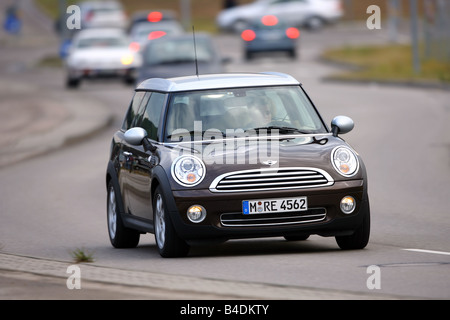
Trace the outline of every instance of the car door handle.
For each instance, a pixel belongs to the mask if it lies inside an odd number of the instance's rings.
[[[126,156],[131,156],[134,155],[130,152],[125,151],[122,153]]]

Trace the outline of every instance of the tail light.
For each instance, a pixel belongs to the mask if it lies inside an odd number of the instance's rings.
[[[254,31],[249,29],[245,30],[241,33],[241,38],[245,41],[249,42],[253,41],[256,37],[256,35]]]
[[[162,20],[163,16],[162,12],[154,11],[148,14],[147,19],[150,22],[158,22]]]
[[[291,39],[296,39],[300,36],[300,32],[297,28],[291,27],[287,29],[286,30],[286,36]]]
[[[263,25],[268,26],[274,26],[278,24],[278,18],[276,16],[272,15],[266,15],[262,17],[261,21]]]
[[[130,51],[134,52],[138,52],[140,49],[140,44],[137,42],[131,42],[129,46]]]
[[[162,37],[166,35],[167,33],[163,31],[152,31],[148,36],[148,40],[154,40]]]

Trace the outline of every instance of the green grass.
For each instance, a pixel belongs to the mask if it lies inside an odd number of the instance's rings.
[[[421,72],[416,75],[413,65],[412,51],[410,45],[388,45],[384,46],[375,46],[345,47],[326,51],[322,57],[326,60],[334,62],[347,64],[354,67],[349,71],[332,76],[333,79],[376,81],[406,82],[450,83],[450,63],[447,63],[434,60],[428,60],[422,59],[421,64]]]
[[[82,249],[78,248],[71,252],[72,259],[73,257],[74,262],[78,263],[89,262],[94,262],[93,253],[89,252],[86,252],[85,249]]]

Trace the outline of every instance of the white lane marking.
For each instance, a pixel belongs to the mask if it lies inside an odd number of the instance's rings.
[[[410,251],[417,252],[428,253],[437,254],[446,255],[450,255],[450,252],[436,251],[431,250],[417,249],[403,249],[401,250]]]

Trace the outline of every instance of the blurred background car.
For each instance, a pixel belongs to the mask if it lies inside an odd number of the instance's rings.
[[[137,82],[139,83],[149,78],[169,78],[179,76],[196,75],[196,65],[195,60],[197,56],[199,74],[220,73],[224,71],[224,64],[228,60],[221,57],[214,45],[210,35],[206,33],[200,33],[195,35],[195,41],[196,51],[194,48],[194,40],[192,34],[186,34],[178,36],[169,37],[165,37],[152,41],[148,42],[142,51],[142,67],[138,70]]]
[[[123,8],[121,3],[117,1],[110,0],[108,1],[92,1],[80,2],[79,5],[81,13],[81,25],[82,29],[87,28],[112,27],[122,28],[126,28],[128,24],[128,19],[126,14]]]
[[[319,29],[325,24],[334,22],[343,16],[343,6],[341,0],[257,0],[249,4],[237,6],[223,10],[217,15],[216,22],[220,30],[225,31],[242,32],[250,22],[264,15],[275,15],[282,21],[288,25],[296,27],[304,27],[310,29]]]
[[[141,60],[140,56],[129,48],[130,41],[124,30],[120,29],[107,28],[83,29],[75,35],[68,55],[65,61],[65,65],[67,73],[66,86],[70,88],[78,87],[82,79],[86,79],[108,77],[118,77],[131,84],[135,82],[136,70],[141,64]]]
[[[141,10],[133,13],[129,21],[128,30],[129,32],[133,29],[134,25],[139,24],[144,22],[148,22],[155,23],[167,21],[178,21],[176,13],[172,10],[162,9],[164,10]]]
[[[149,22],[141,22],[133,25],[132,29],[130,31],[131,45],[134,50],[138,51],[142,49],[148,41],[154,40],[165,36],[169,36],[180,35],[184,33],[184,29],[178,21],[174,20],[166,20],[159,22],[155,23]]]
[[[280,51],[288,53],[291,58],[296,58],[297,46],[297,40],[300,35],[300,31],[294,27],[289,27],[275,16],[271,15],[266,15],[249,24],[248,28],[241,33],[241,37],[244,41],[244,47],[245,57],[247,60],[252,58],[255,53]]]

